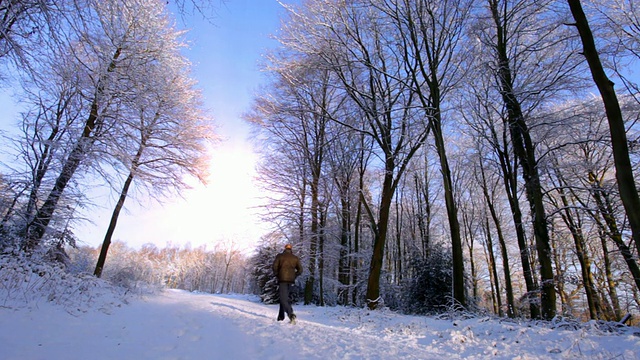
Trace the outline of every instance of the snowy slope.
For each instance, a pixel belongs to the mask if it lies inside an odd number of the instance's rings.
[[[524,323],[485,318],[450,320],[401,315],[388,311],[373,311],[338,307],[294,306],[299,319],[297,326],[275,320],[278,306],[261,304],[254,296],[197,294],[174,290],[165,290],[120,302],[118,297],[94,299],[95,308],[79,309],[42,300],[27,306],[4,305],[0,310],[0,359],[286,359],[577,359],[640,359],[640,328],[626,328],[610,333],[592,323],[575,330]]]

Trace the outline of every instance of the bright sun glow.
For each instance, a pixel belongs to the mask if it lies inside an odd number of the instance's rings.
[[[254,183],[255,171],[255,155],[245,149],[235,149],[231,151],[226,151],[214,153],[211,166],[209,183],[205,186],[201,185],[187,194],[187,199],[173,208],[171,222],[175,224],[189,224],[193,229],[184,229],[184,226],[180,226],[186,233],[190,234],[192,244],[224,241],[249,246],[257,241],[261,230],[258,223],[256,214],[259,194]]]
[[[121,241],[134,248],[147,243],[152,243],[161,248],[169,245],[183,247],[188,244],[195,248],[206,244],[207,249],[213,249],[216,245],[229,246],[243,250],[249,250],[255,247],[260,237],[267,231],[265,225],[259,222],[258,210],[260,194],[255,183],[255,168],[256,156],[248,146],[235,146],[226,144],[212,152],[210,176],[207,186],[199,184],[183,193],[184,198],[176,198],[161,205],[150,205],[146,208],[138,206],[133,199],[128,199],[125,205],[126,211],[122,211],[112,240]],[[81,239],[92,247],[102,243],[105,228],[110,216],[110,211],[93,214],[98,217],[94,229],[83,229]]]

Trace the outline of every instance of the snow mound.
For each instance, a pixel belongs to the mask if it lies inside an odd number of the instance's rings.
[[[114,307],[119,307],[128,303],[130,297],[135,294],[128,289],[116,285],[87,273],[79,274],[71,274],[66,271],[63,266],[52,264],[42,260],[18,256],[1,256],[0,261],[0,307],[15,309],[28,308],[26,309],[36,308],[45,302],[57,305],[63,308],[68,312],[75,315],[86,312],[90,309],[98,309],[105,312],[111,312]]]

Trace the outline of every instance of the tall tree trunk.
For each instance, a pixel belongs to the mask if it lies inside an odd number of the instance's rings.
[[[464,307],[467,305],[466,298],[464,280],[464,261],[457,206],[454,199],[453,190],[453,183],[442,133],[439,105],[435,108],[438,109],[431,123],[435,140],[437,152],[438,152],[443,180],[444,194],[452,246],[453,274],[453,299],[457,305]],[[439,101],[435,103],[439,104]]]
[[[306,174],[303,177],[302,184],[300,188],[300,198],[298,204],[298,233],[299,239],[302,243],[306,238],[305,225],[305,207],[307,192],[307,179]],[[311,250],[311,243],[309,243],[309,254],[307,264],[308,276],[305,283],[303,295],[305,304],[310,303],[312,298],[312,288],[314,272],[313,262],[313,258]],[[311,283],[311,285],[307,284]]]
[[[420,177],[416,174],[414,176],[414,180],[416,192],[417,206],[417,222],[419,231],[420,247],[422,253],[422,257],[425,259],[429,256],[430,238],[430,202],[428,190],[428,178],[424,178],[424,183],[420,181]],[[427,166],[425,161],[425,163],[425,169]]]
[[[354,223],[353,250],[354,256],[352,258],[352,263],[351,267],[352,271],[352,283],[354,287],[352,295],[352,303],[357,306],[358,302],[358,295],[359,289],[358,282],[360,281],[359,276],[359,272],[361,268],[360,243],[363,205],[364,197],[364,179],[366,172],[365,148],[364,143],[364,136],[360,134],[361,146],[358,171],[358,189],[359,195],[357,199],[356,216]]]
[[[70,153],[56,181],[45,202],[37,212],[34,218],[29,224],[27,228],[26,235],[25,250],[30,251],[36,248],[39,244],[52,218],[64,190],[82,161],[86,156],[95,139],[92,135],[100,120],[98,112],[99,103],[99,99],[103,94],[105,89],[104,84],[109,73],[115,72],[116,62],[120,55],[122,50],[121,48],[117,48],[108,67],[107,72],[99,81],[90,109],[89,115],[84,125],[83,131],[80,138]]]
[[[490,1],[491,8],[496,26],[497,34],[497,47],[498,73],[500,84],[500,90],[507,112],[507,125],[509,129],[515,154],[518,158],[522,167],[525,184],[525,191],[530,205],[537,253],[540,266],[541,284],[541,315],[543,319],[550,320],[556,315],[556,297],[550,243],[544,207],[542,190],[537,165],[534,146],[519,102],[513,88],[513,81],[507,49],[507,39],[499,13],[496,1]]]
[[[112,237],[116,227],[119,215],[126,199],[129,189],[139,165],[146,143],[146,140],[143,138],[137,152],[132,160],[132,166],[129,174],[123,185],[118,201],[113,211],[108,228],[103,241],[101,249],[94,272],[94,275],[99,278],[101,277],[106,260],[109,247],[111,243]]]
[[[618,248],[626,263],[635,282],[636,288],[640,290],[640,268],[633,253],[629,247],[625,244],[613,213],[611,202],[608,195],[597,180],[593,174],[590,174],[590,179],[592,183],[592,195],[596,202],[600,214],[604,220],[607,226],[608,233],[610,238]]]
[[[374,242],[369,274],[367,283],[366,300],[369,309],[376,309],[380,300],[380,278],[382,267],[390,213],[394,191],[393,186],[393,176],[395,168],[394,158],[391,154],[387,154],[385,161],[385,172],[382,191],[377,225],[370,211],[371,222],[374,229]]]
[[[391,6],[404,37],[404,42],[408,45],[403,56],[406,66],[412,77],[414,91],[429,121],[429,126],[433,133],[437,152],[439,156],[452,249],[453,305],[465,308],[467,304],[466,297],[463,248],[457,206],[455,202],[453,183],[442,131],[442,118],[441,105],[444,98],[443,94],[447,89],[440,88],[444,82],[442,78],[448,75],[445,69],[450,63],[456,48],[458,31],[462,28],[464,16],[457,17],[466,10],[459,8],[456,2],[445,2],[441,5],[449,8],[441,13],[437,6],[431,7],[432,1],[415,1],[404,1],[403,6]]]
[[[36,164],[33,175],[33,182],[28,201],[26,212],[27,217],[31,217],[36,206],[37,202],[37,195],[42,183],[42,181],[49,168],[49,166],[52,160],[52,145],[56,140],[60,131],[59,125],[61,117],[62,117],[66,109],[68,102],[64,102],[66,103],[63,105],[59,103],[56,113],[56,119],[55,126],[53,126],[47,139],[43,141],[44,145]]]
[[[128,176],[124,183],[119,199],[113,211],[107,231],[104,238],[94,272],[94,275],[99,278],[101,277],[107,255],[108,250],[111,243],[112,236],[115,230],[120,212],[126,199],[129,188],[134,176],[132,170]]]
[[[517,157],[512,167],[507,153],[503,151],[498,150],[499,160],[503,178],[503,182],[507,196],[510,208],[515,229],[516,235],[527,293],[526,297],[528,300],[530,316],[535,319],[540,318],[540,309],[537,301],[531,301],[532,294],[537,293],[538,287],[534,279],[534,274],[531,265],[529,247],[526,239],[522,213],[519,203],[517,187],[518,183],[516,172],[517,166]],[[505,142],[505,150],[506,148],[506,139]]]
[[[612,308],[613,313],[615,317],[615,321],[620,321],[622,318],[622,314],[617,294],[616,283],[613,277],[613,272],[611,266],[611,262],[610,257],[606,241],[605,231],[601,231],[600,240],[603,253],[605,278],[607,286],[608,293]]]
[[[525,191],[530,204],[533,221],[534,234],[538,259],[540,265],[541,285],[541,314],[543,319],[550,320],[556,315],[556,296],[554,286],[554,277],[551,256],[550,238],[548,231],[542,191],[534,153],[534,148],[519,105],[511,95],[505,98],[509,112],[509,126],[517,155],[520,159],[523,171],[523,177],[525,181]]]
[[[80,164],[82,159],[86,156],[88,147],[93,143],[93,139],[88,136],[91,133],[96,116],[92,114],[83,133],[82,137],[72,151],[64,165],[62,170],[42,207],[37,212],[34,218],[30,223],[28,227],[25,249],[29,251],[35,249],[39,244],[51,220],[65,188]]]
[[[320,206],[320,212],[319,216],[320,222],[320,227],[318,236],[319,244],[318,265],[319,279],[319,306],[325,306],[324,291],[324,262],[325,264],[324,254],[326,235],[325,236],[326,220],[326,212],[323,206]]]
[[[472,297],[473,301],[478,302],[479,296],[479,290],[478,285],[479,281],[477,271],[475,264],[475,260],[474,249],[475,243],[474,234],[472,230],[472,226],[470,223],[469,216],[467,212],[462,212],[462,220],[463,226],[467,229],[468,237],[466,242],[469,255],[469,265],[471,273],[472,293]],[[492,293],[493,295],[493,283],[491,280]]]
[[[590,68],[593,79],[602,97],[609,125],[618,187],[621,199],[624,206],[631,230],[637,253],[640,254],[640,199],[635,182],[629,154],[628,142],[622,113],[614,87],[614,83],[607,77],[601,62],[588,21],[579,0],[567,0],[576,23],[575,24],[582,40],[584,55]]]
[[[594,320],[598,320],[598,304],[597,293],[592,282],[593,278],[591,274],[591,263],[583,235],[581,230],[574,220],[570,210],[570,206],[561,186],[559,190],[564,210],[562,217],[566,225],[567,225],[574,240],[575,249],[581,269],[581,273],[587,301],[590,319]]]
[[[341,285],[338,294],[338,298],[339,304],[346,306],[349,302],[349,249],[351,241],[350,229],[351,221],[351,217],[349,195],[349,183],[340,185],[340,222],[341,226],[340,235],[340,245],[338,271],[338,280]]]
[[[485,222],[487,245],[487,249],[489,260],[489,265],[492,281],[493,279],[495,290],[495,306],[497,310],[496,313],[501,317],[505,316],[502,307],[502,303],[499,278],[495,258],[493,247],[493,242],[489,222],[489,218],[485,216]]]
[[[558,191],[562,205],[560,208],[563,209],[561,216],[564,222],[567,226],[573,238],[576,254],[581,267],[581,273],[586,296],[587,300],[590,319],[594,320],[598,319],[601,308],[598,294],[595,287],[591,270],[591,260],[587,251],[587,247],[580,223],[580,219],[574,216],[571,210],[574,204],[570,203],[564,190],[566,188],[572,190],[563,177],[560,169],[556,166],[553,166],[558,180]]]
[[[566,263],[567,256],[565,248],[558,248],[555,243],[555,238],[552,237],[553,247],[558,250],[553,253],[554,269],[555,269],[556,277],[561,280],[556,282],[557,293],[560,301],[561,307],[562,315],[571,315],[567,313],[573,308],[572,303],[572,296],[566,292],[565,281],[563,280],[566,269],[570,265]],[[574,288],[576,292],[580,288],[580,284]]]
[[[318,267],[318,252],[319,230],[319,210],[318,187],[319,178],[314,173],[310,188],[311,194],[311,225],[309,261],[308,267],[309,275],[305,284],[304,297],[304,304],[307,305],[311,304],[313,300],[313,289],[316,278],[316,271]]]
[[[403,209],[402,209],[400,196],[397,196],[395,204],[396,212],[395,221],[396,219],[395,230],[396,249],[395,270],[395,278],[396,284],[401,284],[403,277],[403,270],[402,265],[403,261],[402,242],[402,237]]]
[[[358,202],[356,208],[356,216],[353,227],[354,228],[353,245],[353,251],[351,261],[351,266],[350,266],[352,275],[351,282],[353,288],[351,301],[353,305],[358,305],[358,292],[359,288],[358,283],[360,281],[359,276],[359,272],[361,268],[360,253],[360,237],[361,233],[362,213],[362,201],[358,197]]]
[[[505,289],[507,300],[507,316],[513,319],[516,315],[515,303],[511,279],[508,253],[506,243],[502,229],[501,223],[492,200],[489,193],[483,164],[481,161],[480,166],[482,181],[482,185],[484,197],[497,233],[499,245],[501,250],[501,254],[503,266],[503,270],[505,281]],[[487,228],[489,231],[489,226],[487,223]]]

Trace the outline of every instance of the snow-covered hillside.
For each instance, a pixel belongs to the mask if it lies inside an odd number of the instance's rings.
[[[294,306],[299,319],[296,325],[276,321],[277,306],[261,304],[257,297],[242,295],[222,295],[198,294],[175,290],[165,290],[139,295],[123,297],[120,293],[112,293],[97,283],[92,288],[84,288],[80,297],[67,297],[63,303],[49,299],[34,299],[26,305],[0,291],[0,309],[0,358],[7,360],[44,359],[577,359],[640,359],[640,329],[623,327],[611,332],[605,331],[608,327],[593,323],[583,324],[577,329],[561,324],[547,324],[521,323],[490,318],[448,319],[400,315],[387,310],[375,311],[338,307]]]

